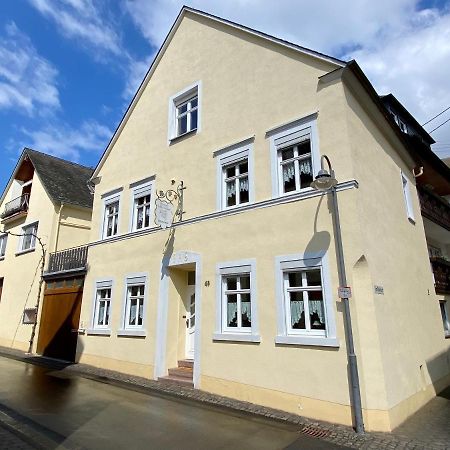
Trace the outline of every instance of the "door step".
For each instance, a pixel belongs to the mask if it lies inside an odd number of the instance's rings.
[[[168,371],[168,376],[158,378],[159,381],[176,383],[191,387],[193,387],[193,361],[189,360],[183,360],[178,362],[178,368],[170,368]]]

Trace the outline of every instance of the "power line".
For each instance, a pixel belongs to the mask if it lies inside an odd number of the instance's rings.
[[[422,127],[429,123],[433,120],[441,115],[445,112],[450,109],[450,106],[448,107],[438,114],[420,126],[422,126]]]
[[[447,120],[442,123],[437,127],[429,132],[430,135],[432,133],[445,124],[450,121],[450,118],[447,119]]]

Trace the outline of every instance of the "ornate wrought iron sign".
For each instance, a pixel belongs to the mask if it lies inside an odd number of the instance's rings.
[[[155,224],[161,226],[162,229],[170,228],[175,220],[181,221],[183,213],[183,193],[185,188],[182,180],[175,191],[173,188],[166,191],[161,190],[156,192],[157,197],[155,201],[156,208],[155,209]]]

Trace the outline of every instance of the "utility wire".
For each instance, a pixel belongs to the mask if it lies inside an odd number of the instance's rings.
[[[448,118],[448,119],[435,128],[429,132],[427,133],[430,134],[432,133],[445,124],[450,121],[450,118]]]
[[[448,110],[450,109],[450,106],[448,107],[438,114],[426,122],[421,125],[422,127],[434,120],[434,119],[438,117]]]

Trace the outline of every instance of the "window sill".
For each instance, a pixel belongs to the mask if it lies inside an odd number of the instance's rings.
[[[5,256],[0,256],[0,261],[3,261],[5,258]]]
[[[445,333],[445,339],[450,339],[450,331],[446,332]]]
[[[225,333],[214,333],[213,336],[213,341],[226,341],[243,342],[247,342],[260,343],[261,341],[260,335],[246,334],[241,334],[235,333],[237,334]]]
[[[285,197],[289,197],[289,196],[298,194],[303,193],[313,192],[314,190],[313,188],[309,187],[304,187],[304,188],[296,190],[283,193],[284,192],[279,192],[277,197],[281,197],[281,198]]]
[[[87,335],[103,335],[110,336],[111,334],[111,329],[87,329],[86,332]]]
[[[119,236],[119,233],[117,233],[117,234],[109,236],[102,236],[101,240],[106,241],[113,239]]]
[[[117,336],[135,336],[146,337],[147,334],[145,329],[121,329],[117,331]]]
[[[319,336],[275,336],[275,344],[293,345],[308,346],[319,346],[340,348],[339,340],[336,338],[325,337]]]
[[[183,139],[183,138],[188,136],[192,134],[196,134],[197,132],[197,128],[192,130],[191,130],[177,136],[171,137],[169,141],[169,145],[170,145],[178,141]]]
[[[35,251],[35,247],[32,248],[24,250],[21,250],[15,253],[15,256],[24,255],[22,254],[30,253]]]

